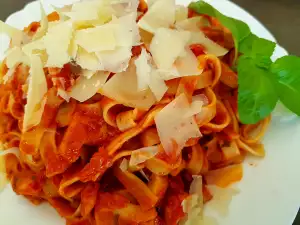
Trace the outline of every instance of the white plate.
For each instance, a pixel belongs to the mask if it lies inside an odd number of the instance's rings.
[[[260,161],[250,158],[245,164],[245,173],[243,181],[238,184],[241,193],[234,198],[230,206],[229,215],[224,218],[218,218],[221,225],[291,225],[295,217],[300,204],[300,124],[300,120],[292,116],[282,117],[280,113],[274,117],[270,128],[264,140],[267,153],[266,158]],[[57,214],[54,209],[45,204],[38,207],[33,206],[23,198],[14,194],[9,185],[0,195],[0,220],[2,225],[63,225],[66,223]],[[226,0],[206,0],[211,4],[225,14],[242,20],[248,23],[254,33],[261,37],[275,41],[274,37],[253,17],[245,11],[234,4]],[[8,18],[7,22],[12,25],[21,28],[27,25],[31,22],[40,18],[39,11],[39,3],[35,2],[28,5],[21,11],[14,14]],[[49,1],[51,4],[62,5],[66,2],[70,3],[77,0],[46,0],[46,7],[49,11]],[[3,53],[8,43],[7,38],[1,36],[0,43],[1,49],[0,54],[0,58],[3,57]],[[287,54],[285,50],[278,46],[273,57],[275,59]],[[188,5],[188,0],[178,0],[178,3]],[[249,166],[249,162],[255,162],[256,166]]]

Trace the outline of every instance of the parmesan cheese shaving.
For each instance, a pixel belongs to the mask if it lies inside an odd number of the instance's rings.
[[[75,36],[75,42],[89,53],[100,51],[109,50],[114,50],[116,46],[116,42],[115,35],[116,25],[110,24],[105,24],[107,25],[99,26],[94,28],[90,28],[76,31]]]
[[[114,15],[119,16],[117,17],[123,16],[129,13],[133,12],[137,12],[137,9],[139,4],[139,0],[109,0],[109,2],[112,7],[114,11]]]
[[[121,171],[125,172],[128,171],[129,164],[128,160],[124,158],[121,163],[119,167],[121,170]]]
[[[70,18],[74,21],[86,21],[97,20],[98,18],[98,13],[102,5],[102,2],[98,0],[91,0],[89,1],[83,1],[76,3],[73,4],[71,10],[66,12],[62,12],[62,13]]]
[[[61,8],[57,7],[53,5],[50,6],[55,10],[53,11],[56,11],[58,13],[60,21],[63,22],[69,19],[69,17],[64,14],[71,11],[71,5],[67,5]]]
[[[184,6],[180,5],[176,5],[175,18],[176,23],[177,23],[181,21],[186,20],[188,17],[188,8]]]
[[[186,214],[185,218],[180,221],[180,224],[185,225],[192,225],[197,224],[206,225],[203,221],[203,204],[202,183],[202,176],[193,176],[193,180],[190,186],[190,188],[189,192],[190,196],[185,199],[182,203],[183,210]]]
[[[190,188],[189,193],[193,195],[194,194],[195,194],[201,197],[202,199],[202,205],[203,203],[202,185],[202,176],[194,175],[193,176],[192,175],[193,179],[193,180],[190,186]]]
[[[93,8],[91,10],[87,11],[83,11],[73,12],[75,11],[69,12],[64,12],[63,15],[68,17],[73,21],[90,21],[97,20],[98,18],[98,13],[97,9]]]
[[[168,80],[174,79],[175,78],[179,78],[180,76],[178,71],[175,65],[173,65],[172,68],[167,70],[163,69],[159,69],[157,70],[159,74],[159,75],[162,79],[167,81]]]
[[[189,42],[190,45],[195,44],[201,44],[204,48],[204,52],[208,54],[212,54],[218,57],[226,55],[228,52],[228,50],[219,45],[208,38],[205,35],[202,31],[198,31],[196,32],[192,32],[191,34],[191,38]]]
[[[149,88],[150,80],[150,74],[152,70],[152,68],[149,62],[150,57],[145,49],[143,48],[140,55],[138,57],[135,61],[136,70],[137,76],[137,86],[139,91],[145,90]]]
[[[212,54],[218,56],[222,56],[228,53],[228,50],[219,45],[208,38],[205,35],[200,29],[200,28],[204,26],[208,26],[209,24],[208,20],[206,18],[199,16],[201,17],[197,17],[189,18],[187,19],[176,23],[176,27],[179,31],[180,30],[190,31],[191,33],[190,39],[188,43],[189,45],[196,44],[201,44],[205,49],[205,53],[210,54]]]
[[[164,70],[169,70],[172,68],[175,61],[181,54],[184,50],[185,46],[188,41],[190,37],[190,33],[186,31],[178,31],[164,28],[160,28],[155,32],[155,36],[152,40],[150,47],[150,52],[152,53],[153,59],[158,68]]]
[[[45,99],[44,97],[47,91],[47,84],[45,76],[41,59],[37,56],[33,55],[31,57],[31,64],[29,82],[27,98],[27,104],[25,105],[25,109],[23,125],[23,130],[24,132],[40,123],[45,104]]]
[[[147,0],[148,7],[150,8],[157,0]]]
[[[72,36],[73,30],[72,25],[68,20],[67,22],[63,22],[49,28],[48,33],[44,37],[43,39],[44,43],[48,56],[48,58],[47,67],[55,67],[62,68],[66,63],[70,62],[69,47]]]
[[[15,67],[10,68],[7,72],[3,77],[3,83],[5,84],[10,81],[13,77],[16,71],[16,69],[18,65],[13,66]]]
[[[212,210],[218,214],[223,217],[227,216],[229,211],[229,206],[232,200],[232,198],[240,192],[238,189],[232,188],[222,188],[215,186],[208,186],[209,189],[213,196],[213,199],[209,202],[207,203],[207,207],[211,210]]]
[[[186,117],[190,110],[190,105],[185,95],[183,93],[170,103],[156,115],[155,120],[156,125],[161,142],[163,147],[167,154],[172,154],[174,153],[179,154],[182,149],[190,138],[196,138],[201,136],[201,134],[193,116],[189,117]]]
[[[138,23],[139,27],[151,33],[153,33],[159,28],[168,28],[175,23],[175,10],[176,12],[175,0],[158,0],[153,3],[153,4],[149,9],[147,13],[142,17]]]
[[[0,33],[3,33],[7,35],[11,38],[11,46],[20,46],[22,43],[24,36],[25,36],[23,32],[22,31],[15,28],[7,24],[0,20]]]
[[[158,146],[153,146],[149,147],[145,147],[134,151],[132,151],[131,156],[129,163],[129,165],[130,167],[139,165],[140,164],[154,157],[158,154],[159,150]]]
[[[137,91],[137,80],[136,69],[132,62],[125,72],[114,74],[106,84],[105,84],[101,93],[109,98],[113,99],[119,103],[130,107],[147,110],[156,102],[155,98],[150,89],[142,91]]]
[[[94,74],[96,74],[96,71],[88,70],[82,70],[81,72],[81,76],[83,76],[88,79],[91,79],[89,78],[93,77]]]
[[[168,88],[163,79],[161,78],[158,70],[154,69],[150,62],[151,57],[144,48],[143,48],[141,53],[137,59],[135,61],[137,76],[138,86],[138,90],[141,91],[145,90],[149,88],[151,88],[150,89],[154,95],[157,101],[160,101],[166,92]]]
[[[103,70],[104,70],[116,73],[122,72],[126,70],[128,68],[129,62],[132,56],[131,47],[118,47],[114,50],[110,51],[106,51],[96,52],[96,55],[101,63]]]
[[[47,33],[48,29],[48,19],[45,11],[43,7],[42,3],[40,3],[41,17],[40,27],[39,28],[35,34],[34,33],[33,40],[36,40],[41,38]]]
[[[45,46],[43,40],[39,39],[41,40],[38,40],[34,41],[22,46],[22,50],[26,55],[30,57],[30,56],[38,51],[35,50],[44,50],[45,48]]]
[[[79,47],[77,52],[76,59],[76,63],[84,69],[95,71],[99,70],[103,70],[104,68],[102,64],[99,60],[95,53],[89,53],[84,50],[83,48]]]
[[[91,77],[89,78],[83,77],[85,76],[80,76],[73,87],[72,88],[69,94],[69,96],[77,100],[78,101],[83,102],[89,99],[95,95],[98,91],[105,83],[109,75],[109,72],[103,72],[99,71]]]
[[[199,62],[198,61],[196,57],[193,53],[189,48],[186,48],[184,54],[185,52],[184,56],[179,57],[175,62],[175,66],[177,71],[177,75],[178,77],[191,76],[197,76],[203,73],[203,68],[200,68]]]
[[[57,95],[59,96],[67,102],[71,101],[70,100],[70,97],[66,91],[60,88],[58,88],[57,91]]]
[[[112,24],[116,24],[119,26],[118,27],[115,32],[117,44],[119,46],[130,46],[130,47],[141,44],[140,43],[140,39],[139,30],[136,21],[137,14],[138,13],[134,12],[119,18],[112,21]]]
[[[79,48],[74,39],[75,38],[71,39],[68,51],[68,53],[73,61],[74,60],[75,60],[77,56],[78,48]]]
[[[192,98],[192,102],[190,108],[190,109],[185,116],[186,117],[188,117],[193,116],[198,114],[202,111],[202,107],[204,104],[204,103],[200,97],[200,95],[198,96],[193,96]]]
[[[152,72],[150,76],[150,80],[149,85],[150,89],[154,95],[158,103],[161,99],[162,99],[165,93],[167,92],[168,88],[168,87],[165,82],[164,79],[162,79],[158,70],[152,70]]]
[[[23,52],[20,47],[15,46],[7,51],[6,60],[6,64],[8,68],[12,68],[17,66],[19,64],[23,62],[26,56],[24,56]]]

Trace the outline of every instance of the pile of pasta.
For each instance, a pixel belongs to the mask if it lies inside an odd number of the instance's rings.
[[[116,93],[116,98],[106,94],[106,87],[98,88],[97,93],[83,101],[65,96],[70,88],[76,84],[81,68],[72,61],[60,68],[50,67],[43,68],[47,83],[47,89],[42,101],[34,107],[43,109],[38,123],[24,129],[24,112],[27,102],[26,93],[30,91],[28,84],[31,68],[24,63],[17,64],[9,79],[0,83],[0,140],[4,151],[5,171],[15,193],[23,196],[36,205],[47,202],[66,220],[66,225],[107,225],[111,224],[150,225],[165,225],[191,224],[194,216],[200,221],[203,205],[214,197],[209,187],[213,185],[225,188],[242,179],[243,173],[242,164],[247,154],[264,157],[264,148],[260,141],[268,125],[270,117],[254,125],[244,125],[240,123],[237,108],[238,76],[231,68],[235,52],[231,34],[214,19],[205,16],[208,25],[197,28],[208,38],[227,51],[223,56],[217,56],[209,52],[204,44],[192,44],[188,46],[202,69],[202,73],[163,80],[167,88],[161,97],[148,106],[142,107],[149,102],[149,88],[137,97],[132,94],[136,91],[137,81],[132,81],[129,74],[138,66],[134,61],[150,50],[146,40],[131,48],[132,55],[125,73],[106,72],[107,84],[122,75],[123,79],[119,87],[111,84]],[[23,30],[31,38],[38,32],[42,22],[35,22]],[[145,17],[150,10],[145,2],[139,2],[137,21]],[[61,20],[61,13],[54,12],[47,17],[48,23]],[[11,72],[5,59],[1,65],[1,78]],[[132,93],[122,93],[122,85],[132,88]],[[189,11],[188,19],[201,16]],[[125,104],[122,98],[130,99],[132,104]]]

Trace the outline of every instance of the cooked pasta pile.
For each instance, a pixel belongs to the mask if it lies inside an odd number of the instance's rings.
[[[12,38],[5,60],[1,63],[0,108],[0,139],[4,151],[5,171],[15,193],[23,196],[36,205],[47,201],[67,221],[66,225],[100,225],[118,224],[161,225],[192,224],[193,219],[201,220],[203,204],[211,200],[214,196],[209,187],[213,185],[225,188],[243,177],[242,163],[247,154],[264,157],[264,148],[260,141],[269,122],[270,117],[254,125],[244,125],[240,123],[237,108],[237,75],[231,68],[235,52],[231,34],[213,18],[199,15],[181,6],[176,6],[174,0],[158,0],[150,3],[131,1],[95,1],[82,2],[62,8],[46,17],[43,11],[41,22],[35,22],[22,31],[5,25]]]

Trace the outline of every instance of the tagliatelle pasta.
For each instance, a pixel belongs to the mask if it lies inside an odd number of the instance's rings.
[[[0,140],[3,151],[0,156],[6,162],[0,173],[4,171],[15,193],[23,196],[36,205],[47,202],[65,219],[67,225],[164,225],[191,224],[196,221],[203,225],[210,219],[203,217],[203,205],[214,197],[209,187],[213,185],[225,188],[242,179],[243,175],[242,163],[248,154],[260,157],[266,155],[261,140],[270,121],[269,117],[254,125],[244,125],[240,122],[237,107],[238,74],[231,69],[233,42],[230,32],[212,18],[189,12],[184,7],[176,8],[174,0],[157,0],[148,7],[144,1],[133,0],[101,2],[94,0],[80,2],[43,17],[42,23],[34,22],[22,31],[27,43],[40,41],[40,45],[34,45],[21,57],[16,54],[10,56],[15,65],[10,69],[6,59],[1,63],[0,76]],[[17,31],[10,47],[26,45]],[[177,38],[167,44],[174,47],[170,53],[159,49],[173,38],[172,33]],[[168,5],[167,21],[157,15],[167,9],[161,9],[160,5]],[[85,9],[94,9],[100,14],[86,14]],[[90,35],[91,29],[101,38],[101,42]],[[62,34],[54,34],[62,27],[68,28]],[[53,37],[59,46],[49,45]],[[54,48],[59,48],[63,55],[57,55]],[[9,149],[18,148],[17,154]],[[105,68],[118,68],[110,72]],[[147,66],[146,72],[141,65]],[[105,37],[104,32],[110,32]]]

